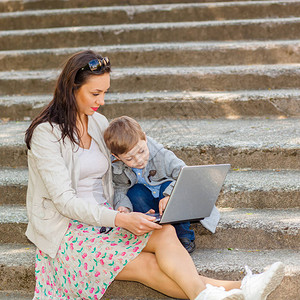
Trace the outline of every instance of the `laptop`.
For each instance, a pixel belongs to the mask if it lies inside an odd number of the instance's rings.
[[[216,202],[226,176],[230,168],[230,164],[218,164],[214,165],[184,166],[180,172],[177,180],[173,189],[166,207],[161,217],[159,213],[153,214],[149,214],[156,217],[155,223],[156,222],[160,224],[175,223],[187,221],[197,221],[209,216]]]

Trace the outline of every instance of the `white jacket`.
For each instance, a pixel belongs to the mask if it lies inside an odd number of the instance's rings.
[[[61,242],[66,232],[71,219],[80,221],[90,225],[111,227],[115,227],[115,219],[117,212],[96,204],[88,203],[76,196],[76,189],[79,178],[79,164],[76,149],[78,145],[73,145],[69,139],[65,138],[64,143],[61,137],[61,131],[57,124],[52,128],[49,123],[42,123],[35,128],[31,142],[31,150],[28,151],[28,162],[29,174],[27,195],[26,202],[29,222],[27,227],[26,236],[41,250],[53,258],[55,257]],[[105,198],[113,206],[113,194],[112,177],[110,161],[110,154],[105,145],[103,137],[103,132],[108,125],[107,118],[95,112],[93,115],[88,117],[88,132],[98,145],[103,154],[106,156],[109,163],[109,167],[107,172],[102,179]]]

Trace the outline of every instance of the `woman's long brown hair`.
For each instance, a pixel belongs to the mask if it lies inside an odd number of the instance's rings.
[[[53,123],[58,124],[62,134],[61,138],[64,140],[67,136],[73,143],[78,144],[78,133],[76,123],[78,112],[78,108],[74,92],[79,89],[88,79],[91,76],[95,76],[110,72],[110,64],[107,64],[105,68],[99,72],[96,73],[89,70],[80,70],[84,67],[93,59],[102,59],[102,56],[92,51],[86,50],[75,54],[69,58],[65,64],[56,84],[53,98],[51,101],[39,114],[32,122],[25,134],[25,142],[29,150],[34,129],[40,124],[45,122],[49,122],[53,128]]]

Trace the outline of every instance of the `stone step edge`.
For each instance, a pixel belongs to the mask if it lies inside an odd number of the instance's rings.
[[[262,209],[266,208],[283,209],[295,208],[300,207],[299,201],[300,199],[300,188],[298,182],[300,174],[300,170],[264,170],[260,171],[245,169],[233,169],[228,173],[223,186],[218,197],[217,206],[221,208],[229,207],[232,208],[249,208]],[[28,175],[28,170],[25,168],[12,169],[14,168],[0,168],[0,194],[3,194],[0,198],[0,205],[25,205]]]
[[[199,273],[208,276],[221,279],[236,280],[241,279],[245,276],[244,266],[248,265],[254,274],[259,273],[264,271],[266,267],[277,261],[282,261],[285,265],[285,278],[294,283],[292,285],[297,286],[300,280],[300,256],[297,251],[289,250],[254,250],[226,249],[206,250],[196,249],[192,256]],[[29,296],[25,293],[33,293],[34,285],[34,259],[35,247],[32,245],[25,247],[21,245],[0,245],[1,261],[2,268],[6,271],[4,280],[0,281],[5,284],[10,279],[11,269],[19,269],[15,280],[20,279],[18,286],[24,288],[18,292],[24,297]],[[143,293],[148,289],[139,284],[138,285],[128,282],[114,282],[107,292],[106,296],[110,295],[116,297],[120,296],[120,286],[125,287],[125,293],[121,296],[129,296],[128,292],[137,294],[138,287],[142,288]],[[157,298],[149,298],[149,290],[147,299],[156,299],[165,298],[163,295],[152,292],[151,296]],[[15,254],[12,255],[7,251],[8,247]],[[277,291],[285,286],[285,284],[281,284],[280,288]],[[4,290],[0,294],[0,300],[3,294]],[[26,281],[26,285],[21,281]],[[11,298],[15,300],[20,298]],[[274,300],[279,298],[270,298]],[[10,284],[14,284],[12,281]]]
[[[300,209],[271,209],[267,210],[241,209],[220,209],[221,214],[221,218],[214,235],[206,229],[198,222],[191,224],[191,228],[195,231],[195,241],[198,248],[213,249],[225,248],[236,249],[295,249],[299,249],[300,217]],[[27,245],[30,243],[25,234],[28,222],[26,208],[19,206],[2,206],[0,209],[0,243],[4,244],[11,243],[17,243]],[[14,237],[11,236],[10,232],[14,232]]]
[[[156,102],[160,103],[178,101],[181,103],[187,101],[221,102],[250,101],[263,100],[267,101],[278,100],[289,100],[300,101],[300,89],[273,89],[271,90],[244,90],[228,92],[226,91],[184,91],[180,92],[164,91],[155,91],[131,93],[107,93],[105,97],[105,105],[125,103],[137,103],[135,102],[152,103]],[[52,99],[53,95],[30,95],[26,96],[16,95],[0,95],[0,106],[5,106],[9,107],[15,105],[29,105],[33,108],[40,108],[49,103]]]
[[[187,51],[191,50],[196,51],[209,51],[237,49],[258,49],[264,47],[268,49],[284,46],[299,47],[300,39],[294,40],[275,40],[269,41],[251,40],[251,42],[242,40],[238,41],[235,40],[231,41],[207,41],[193,42],[172,42],[168,43],[164,42],[160,43],[131,44],[123,45],[110,45],[88,46],[88,49],[98,52],[110,54],[108,52],[130,52],[135,51],[146,52],[164,50],[162,51],[173,50],[182,50]],[[18,50],[0,50],[0,58],[4,59],[8,56],[33,55],[43,54],[58,55],[72,54],[87,49],[87,47],[71,47],[42,49]]]
[[[175,76],[179,74],[182,76],[194,75],[195,76],[204,76],[208,74],[212,75],[231,74],[237,74],[242,73],[244,76],[249,74],[252,75],[259,75],[263,74],[267,76],[279,76],[285,73],[292,75],[296,75],[300,74],[300,63],[294,63],[292,64],[284,64],[252,65],[238,65],[230,66],[232,65],[222,66],[185,66],[184,68],[180,67],[164,67],[163,69],[160,67],[138,67],[114,68],[111,74],[112,80],[130,76]],[[47,81],[56,80],[60,72],[58,69],[50,69],[46,70],[22,70],[17,72],[13,71],[0,71],[0,80],[4,81],[13,80],[36,80]]]
[[[227,118],[227,119],[256,117],[260,118],[271,117],[300,117],[300,89],[279,89],[277,90],[244,90],[228,92],[198,91],[169,92],[163,91],[157,92],[153,91],[137,93],[108,93],[105,97],[105,106],[100,109],[108,118],[113,118],[122,114],[126,114],[136,118],[156,119],[161,117],[161,107],[167,110],[165,117],[191,119],[195,117],[208,118]],[[30,95],[26,96],[14,95],[0,95],[0,119],[4,120],[12,120],[27,121],[33,119],[43,107],[45,107],[52,99],[52,95]],[[186,114],[186,110],[192,107],[192,105],[197,105],[197,114]]]
[[[0,293],[0,300],[32,300],[33,298],[33,292],[27,292],[15,290],[14,291],[6,290],[1,290]]]
[[[247,169],[233,169],[228,173],[218,198],[217,203],[218,208],[243,208],[266,209],[285,209],[300,208],[299,199],[300,201],[300,188],[298,182],[300,174],[300,170],[264,170],[260,171]],[[0,168],[0,194],[3,194],[0,198],[0,205],[25,205],[28,175],[28,170],[25,168],[14,169],[10,168]]]
[[[300,208],[290,209],[243,209],[223,208],[219,208],[221,216],[218,226],[219,229],[243,229],[247,228],[252,229],[262,230],[269,233],[279,233],[297,237],[300,231]],[[0,224],[4,225],[7,224],[27,224],[28,222],[26,207],[22,206],[15,206],[5,205],[0,207]],[[196,222],[194,226],[198,226]]]
[[[227,119],[201,120],[202,119],[182,120],[176,120],[163,118],[159,120],[139,120],[144,131],[149,135],[165,146],[174,150],[184,147],[188,150],[195,146],[197,147],[202,146],[221,148],[227,147],[252,150],[259,149],[269,150],[279,148],[298,150],[299,146],[297,139],[290,140],[289,135],[292,134],[296,135],[299,128],[298,123],[300,118],[280,119],[265,118],[265,119],[256,118],[231,120]],[[0,124],[4,133],[1,137],[0,144],[0,148],[9,146],[25,148],[24,134],[31,122],[27,121],[8,121]],[[176,133],[176,136],[165,136],[168,132],[166,125]],[[249,136],[245,137],[244,131],[248,132]],[[227,134],[226,138],[220,138],[223,134]],[[205,132],[209,127],[209,135]],[[281,136],[279,136],[277,130],[280,130]],[[263,144],[261,140],[262,136],[264,139]],[[205,153],[200,153],[198,154],[205,155]]]
[[[284,96],[279,96],[274,98],[249,96],[248,99],[240,98],[231,98],[224,97],[216,98],[203,96],[195,97],[190,97],[186,96],[180,99],[163,97],[146,97],[143,99],[117,99],[105,99],[105,106],[98,110],[110,120],[121,115],[127,115],[137,119],[148,119],[157,120],[162,118],[161,112],[165,111],[164,117],[172,119],[188,120],[200,118],[201,119],[217,119],[221,118],[230,120],[243,118],[244,119],[255,118],[259,119],[272,118],[282,119],[285,118],[296,118],[300,117],[300,98],[288,95]],[[0,122],[13,121],[29,121],[36,117],[41,110],[49,103],[49,98],[40,98],[31,102],[27,101],[26,100],[16,101],[8,99],[2,100],[0,95]]]
[[[267,35],[270,39],[293,39],[298,37],[290,32],[297,32],[300,22],[300,18],[279,18],[277,19],[259,19],[251,20],[245,23],[245,20],[236,20],[229,23],[225,21],[220,21],[216,24],[204,22],[152,23],[126,24],[121,26],[113,25],[96,26],[62,27],[54,29],[18,30],[4,31],[0,32],[1,50],[15,49],[46,48],[57,48],[58,43],[62,47],[82,46],[87,44],[94,45],[99,44],[99,37],[104,44],[133,43],[140,43],[141,40],[150,42],[165,41],[217,40],[246,39],[250,40],[265,39]],[[53,44],[53,39],[57,41]]]
[[[135,5],[140,5],[140,0],[127,0],[125,4],[124,1],[101,0],[100,2],[96,0],[92,1],[80,1],[82,0],[74,1],[48,1],[42,0],[26,1],[22,0],[4,1],[0,2],[0,12],[22,11],[43,9],[47,7],[47,8],[52,9],[61,9],[77,7],[82,7],[107,6],[111,6],[128,5],[126,6]],[[198,0],[144,0],[143,3],[148,5],[166,3],[164,4],[183,3],[197,3],[200,1]],[[211,2],[215,3],[220,2],[231,2],[246,1],[244,0],[201,0],[207,3]],[[57,6],[58,2],[60,4]],[[269,1],[265,0],[263,1]]]
[[[195,262],[195,265],[204,272],[210,269],[214,269],[218,270],[219,268],[217,264],[228,271],[236,271],[244,273],[244,267],[246,263],[252,270],[254,273],[263,272],[267,266],[276,261],[281,261],[286,264],[286,273],[292,273],[300,275],[300,253],[296,250],[284,249],[267,250],[259,249],[232,249],[228,248],[220,249],[205,249],[197,248],[191,255]],[[0,244],[0,266],[15,267],[21,266],[30,267],[34,267],[36,246],[32,243],[27,245],[19,244]],[[232,264],[228,264],[228,260],[224,260],[220,257],[224,256],[222,255],[233,258]],[[199,259],[201,255],[209,257],[209,259]],[[215,257],[218,257],[219,261],[215,262]],[[260,263],[265,260],[264,264]],[[293,260],[298,257],[299,259]],[[286,255],[288,253],[291,255]]]
[[[74,32],[74,29],[76,29],[76,33],[93,32],[99,32],[97,31],[105,32],[114,31],[114,32],[119,30],[126,31],[136,30],[141,31],[147,29],[160,29],[183,28],[191,27],[192,28],[200,28],[208,26],[212,26],[223,27],[227,25],[232,26],[242,26],[254,24],[268,25],[287,24],[298,24],[300,21],[300,17],[292,17],[288,18],[273,18],[251,19],[224,20],[210,21],[181,22],[155,23],[122,24],[114,25],[106,25],[84,26],[69,27],[51,28],[30,30],[26,29],[20,30],[9,30],[0,32],[0,39],[9,36],[23,36],[23,37],[27,35],[31,36],[38,35],[48,35],[51,33],[67,33]]]
[[[300,169],[299,160],[297,159],[300,149],[297,137],[299,130],[299,118],[281,119],[273,119],[269,118],[263,119],[256,118],[228,120],[230,119],[188,119],[190,120],[168,119],[163,117],[157,120],[140,120],[140,124],[145,132],[167,148],[173,151],[177,156],[185,161],[189,165],[224,163],[230,163],[233,168],[270,169]],[[0,125],[3,133],[0,142],[0,166],[15,167],[27,165],[27,159],[26,148],[24,142],[24,134],[31,122],[16,122],[10,121]]]
[[[149,5],[149,4],[134,5],[102,6],[98,6],[78,8],[79,7],[68,8],[67,10],[61,9],[44,9],[30,10],[15,12],[4,12],[0,13],[0,19],[9,17],[13,18],[29,16],[36,16],[63,15],[67,15],[71,14],[76,13],[84,14],[88,12],[117,12],[115,11],[127,12],[128,16],[131,16],[136,13],[151,12],[165,11],[170,12],[174,9],[195,8],[216,8],[231,7],[235,6],[239,7],[250,6],[269,6],[274,4],[286,6],[286,5],[299,4],[298,0],[281,0],[273,1],[275,0],[264,1],[266,0],[260,1],[259,0],[253,1],[245,1],[241,1],[215,2],[206,2],[196,3],[198,2],[182,3],[158,4],[158,3]]]
[[[266,150],[276,148],[299,149],[299,144],[297,140],[290,141],[290,134],[297,136],[297,132],[300,118],[280,119],[274,119],[268,118],[262,119],[256,118],[231,120],[227,119],[203,120],[199,119],[187,120],[175,120],[164,118],[158,120],[139,120],[144,131],[166,147],[177,148],[197,146],[204,145],[218,147],[232,147],[245,149],[248,148],[253,150],[257,148]],[[19,147],[25,147],[24,134],[31,122],[27,121],[18,122],[18,121],[1,122],[1,130],[5,133],[1,136],[0,147],[14,146]],[[177,132],[177,136],[165,136],[170,132],[166,126]],[[248,132],[249,136],[245,137],[244,131]],[[282,136],[278,136],[277,130],[282,134]],[[209,128],[209,134],[205,131]],[[220,138],[226,134],[226,138]],[[263,136],[264,142],[260,141]]]
[[[262,9],[278,7],[282,7],[282,12],[293,7],[293,16],[297,16],[296,9],[300,7],[298,1],[259,1],[251,2],[247,1],[245,2],[231,2],[209,3],[197,3],[146,5],[130,6],[95,7],[81,8],[74,8],[66,10],[59,9],[47,10],[35,10],[22,12],[0,13],[0,20],[2,19],[4,23],[10,22],[7,29],[7,24],[1,26],[2,30],[15,30],[44,28],[56,28],[62,26],[81,26],[82,22],[77,21],[78,18],[93,18],[92,22],[86,21],[85,25],[100,25],[99,20],[96,24],[94,18],[97,13],[101,19],[101,14],[109,14],[107,18],[100,22],[104,24],[134,23],[147,22],[153,23],[156,22],[164,22],[166,19],[173,22],[178,20],[178,14],[185,16],[179,20],[184,21],[208,20],[213,19],[210,11],[206,17],[205,13],[209,10],[216,10],[216,19],[233,19],[237,17],[249,19],[254,18],[263,18],[264,15],[257,16],[254,11],[249,15],[245,15],[241,10],[242,17],[236,9],[250,9],[255,7],[256,11],[260,7],[263,14]],[[190,18],[188,13],[190,9],[200,11],[197,20]],[[54,22],[57,17],[62,16],[65,22],[61,23]],[[65,21],[65,17],[73,16],[76,20],[76,24],[72,19]],[[38,18],[43,18],[42,26],[38,26]],[[235,14],[231,16],[228,9],[235,9]],[[32,23],[25,22],[26,18],[34,18]],[[150,19],[145,20],[145,13],[151,14]],[[12,21],[20,23],[20,26],[12,25]],[[279,17],[286,17],[287,13],[283,13]],[[219,16],[218,15],[218,9],[221,9]],[[159,16],[153,19],[154,14]],[[269,13],[266,17],[270,18]],[[275,13],[270,15],[274,17]],[[222,12],[225,8],[227,11]],[[201,10],[203,15],[201,17]],[[162,13],[164,15],[158,15]]]
[[[77,52],[90,49],[103,55],[110,57],[113,67],[128,67],[141,66],[145,67],[166,66],[177,66],[179,61],[185,66],[211,66],[242,65],[265,64],[263,65],[278,63],[283,64],[298,63],[300,59],[300,40],[278,41],[278,40],[273,43],[269,41],[258,41],[244,42],[246,41],[196,43],[198,42],[149,44],[135,46],[125,45],[125,47],[116,45],[108,46],[83,47],[55,49],[45,49],[12,51],[0,51],[0,71],[15,70],[38,70],[50,68],[57,68],[73,54]],[[18,63],[22,59],[22,64]],[[280,56],[280,61],[277,60]]]
[[[300,75],[300,63],[294,64],[245,65],[215,66],[195,67],[191,66],[187,67],[145,67],[115,68],[111,74],[112,86],[110,92],[127,92],[131,89],[138,90],[142,92],[157,90],[157,91],[166,90],[191,91],[199,89],[199,85],[202,86],[202,90],[225,91],[250,90],[269,89],[286,89],[299,87],[297,80]],[[54,87],[60,71],[55,68],[50,70],[18,71],[4,71],[0,72],[0,86],[2,91],[1,95],[8,95],[15,94],[16,88],[24,94],[32,95],[33,90],[36,94],[47,93],[51,93]]]
[[[231,169],[226,176],[222,190],[223,193],[238,192],[265,191],[286,191],[284,192],[293,191],[300,191],[299,181],[300,175],[300,170],[286,170],[282,169],[264,170],[258,170],[244,169]],[[16,187],[27,186],[28,176],[28,168],[0,168],[0,187],[7,187],[14,186]]]

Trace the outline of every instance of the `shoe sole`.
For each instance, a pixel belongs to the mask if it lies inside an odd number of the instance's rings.
[[[265,300],[270,293],[277,288],[283,279],[284,277],[284,267],[283,263],[279,262],[274,264],[273,264],[267,272],[269,271],[273,273],[272,277],[271,277],[269,282],[266,286],[262,294],[261,299],[261,300]]]

